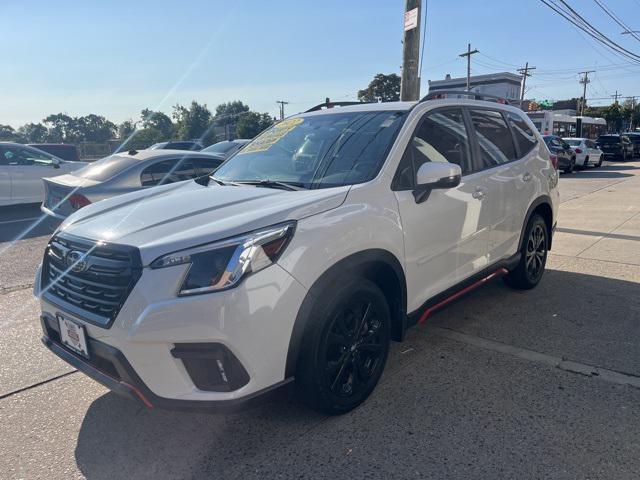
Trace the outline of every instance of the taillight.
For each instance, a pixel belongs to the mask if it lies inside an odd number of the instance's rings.
[[[555,170],[558,170],[558,159],[557,155],[551,154],[550,157],[551,162]]]
[[[576,148],[575,151],[575,152],[579,154],[583,152],[582,151],[580,148]]]
[[[90,204],[92,202],[84,196],[80,194],[72,194],[69,198],[69,202],[73,208],[77,210]]]

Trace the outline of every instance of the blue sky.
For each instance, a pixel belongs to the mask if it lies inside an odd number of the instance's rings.
[[[0,0],[0,30],[2,74],[0,78],[0,124],[20,125],[60,111],[72,115],[101,114],[116,122],[129,118],[137,119],[140,110],[147,107],[170,113],[172,105],[196,100],[205,103],[212,109],[219,103],[236,99],[244,100],[252,109],[277,114],[276,100],[290,100],[285,113],[292,114],[324,100],[327,96],[334,100],[356,100],[357,89],[364,88],[376,73],[400,72],[403,0],[281,1],[226,0],[168,2],[160,1],[28,1]],[[583,68],[596,71],[586,97],[608,97],[617,89],[625,95],[640,95],[640,64],[629,65],[585,37],[537,0],[450,1],[428,0],[422,93],[427,91],[427,79],[442,79],[447,72],[455,76],[465,75],[466,62],[458,56],[469,42],[482,53],[473,57],[473,73],[511,71],[528,61],[539,68],[529,81],[529,97],[540,99],[561,99],[580,95],[577,71]],[[636,53],[640,53],[640,43],[627,35],[590,0],[568,0],[571,5],[613,39]],[[640,0],[602,0],[634,29],[640,29]]]

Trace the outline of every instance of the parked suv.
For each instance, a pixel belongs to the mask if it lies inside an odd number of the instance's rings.
[[[596,141],[597,146],[603,151],[603,155],[605,159],[618,159],[623,161],[632,160],[634,153],[634,146],[626,135],[610,134],[599,136]]]
[[[558,174],[543,140],[521,109],[476,99],[444,99],[417,102],[377,103],[310,111],[287,119],[268,129],[219,167],[212,176],[134,192],[92,204],[71,215],[51,238],[35,283],[35,292],[41,301],[44,342],[54,353],[107,387],[151,407],[224,411],[248,405],[294,386],[306,404],[332,414],[347,412],[369,397],[385,368],[391,340],[401,341],[410,325],[423,323],[437,309],[476,286],[501,275],[514,289],[533,289],[541,279],[556,222],[558,202]]]

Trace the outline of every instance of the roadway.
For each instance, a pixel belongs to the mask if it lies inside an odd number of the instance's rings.
[[[640,478],[640,292],[640,162],[623,164],[611,164],[561,177],[561,204],[559,224],[544,280],[534,291],[516,292],[495,281],[434,315],[426,325],[411,330],[405,343],[394,345],[382,382],[367,403],[347,415],[329,418],[310,411],[293,400],[232,415],[205,415],[146,410],[113,394],[63,363],[41,346],[37,303],[31,292],[34,272],[55,222],[45,221],[27,233],[38,207],[0,210],[0,327],[0,477],[57,479],[172,478],[595,478]]]

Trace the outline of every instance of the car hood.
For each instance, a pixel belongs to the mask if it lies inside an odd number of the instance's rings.
[[[349,190],[349,186],[324,189],[292,191],[250,186],[203,186],[193,180],[134,192],[91,204],[68,217],[59,229],[66,234],[88,239],[135,246],[140,249],[143,264],[147,265],[161,255],[178,250],[218,240],[289,220],[297,220],[338,207],[343,203]]]

